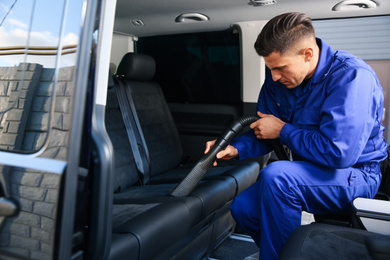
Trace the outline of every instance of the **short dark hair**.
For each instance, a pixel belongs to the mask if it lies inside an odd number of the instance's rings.
[[[292,50],[296,43],[305,38],[310,37],[315,37],[314,27],[313,27],[311,18],[305,14],[296,12],[292,12],[288,13],[282,14],[271,19],[264,27],[260,33],[254,45],[256,52],[261,56],[266,57],[275,51],[280,53],[281,55]]]

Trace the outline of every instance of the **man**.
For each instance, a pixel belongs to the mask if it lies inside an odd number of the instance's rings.
[[[381,123],[383,112],[383,92],[375,73],[364,61],[346,52],[340,51],[334,52],[326,43],[315,37],[314,29],[310,18],[303,13],[287,13],[274,18],[267,23],[259,35],[255,44],[256,52],[264,58],[268,70],[265,81],[259,96],[257,108],[260,119],[250,125],[251,130],[236,139],[224,150],[217,154],[217,158],[224,159],[253,157],[266,154],[271,151],[261,140],[279,138],[292,152],[294,161],[278,161],[270,164],[260,172],[259,181],[240,194],[231,204],[231,212],[236,221],[254,240],[260,248],[260,259],[276,259],[290,234],[301,224],[301,210],[316,214],[342,214],[347,212],[350,202],[357,197],[373,198],[378,190],[381,178],[379,163],[386,158],[386,145],[383,135],[384,128]],[[206,144],[206,153],[212,147],[215,141],[211,141]]]

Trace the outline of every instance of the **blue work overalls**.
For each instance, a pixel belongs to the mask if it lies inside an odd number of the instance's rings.
[[[317,38],[317,43],[321,50],[320,57],[315,73],[304,86],[288,89],[278,82],[274,82],[269,70],[259,96],[257,110],[267,114],[272,114],[287,123],[281,130],[280,139],[292,152],[294,161],[278,161],[270,164],[260,172],[259,181],[240,194],[231,204],[231,212],[237,223],[253,238],[260,248],[260,259],[276,259],[288,237],[300,225],[302,210],[315,214],[330,214],[345,213],[350,202],[356,197],[365,197],[372,198],[378,190],[381,178],[379,163],[386,158],[386,143],[383,137],[384,128],[381,122],[383,114],[383,92],[375,73],[364,61],[346,52],[340,51],[335,52],[323,41]],[[254,134],[252,130],[235,139],[231,144],[239,151],[239,159],[263,155],[271,151]]]

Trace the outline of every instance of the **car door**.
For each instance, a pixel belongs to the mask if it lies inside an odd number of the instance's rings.
[[[88,144],[83,144],[89,137],[82,134],[87,132],[90,118],[85,110],[88,106],[87,91],[93,91],[89,74],[92,67],[91,51],[96,10],[100,1],[86,0],[39,0],[3,0],[0,4],[0,235],[0,259],[67,259],[80,257],[85,243],[85,231],[77,227],[87,226],[88,222],[84,219],[79,223],[77,210],[80,188],[80,179],[85,179],[88,175],[88,156],[80,152],[89,152]]]

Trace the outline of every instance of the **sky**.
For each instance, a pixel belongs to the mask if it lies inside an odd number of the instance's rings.
[[[47,46],[54,47],[58,46],[60,39],[64,46],[78,43],[79,34],[81,26],[81,7],[84,0],[0,0],[0,23],[2,22],[0,29],[0,48],[4,47],[25,46]],[[44,67],[55,67],[56,56],[30,55],[0,55],[0,66],[16,66],[21,62],[41,63]],[[74,65],[76,54],[62,55],[61,62],[61,66],[70,66]],[[60,36],[61,26],[64,21],[66,25],[62,37]],[[66,5],[68,7],[65,16],[62,15]]]

